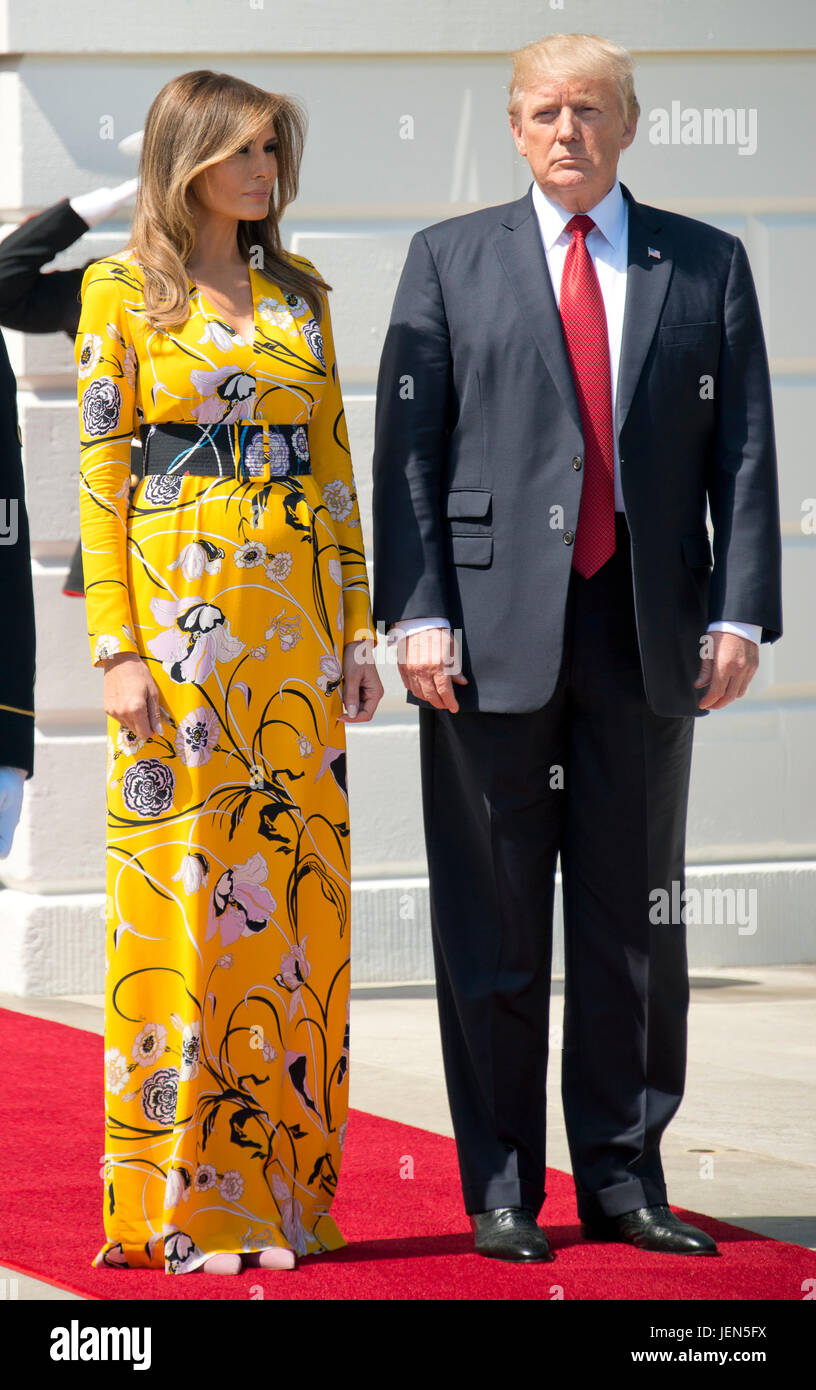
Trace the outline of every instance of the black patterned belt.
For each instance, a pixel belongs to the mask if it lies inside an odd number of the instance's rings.
[[[239,421],[206,425],[191,423],[142,424],[139,430],[142,442],[144,473],[180,477],[186,474],[197,476],[235,477],[244,481],[269,480],[311,473],[308,433],[308,426]]]

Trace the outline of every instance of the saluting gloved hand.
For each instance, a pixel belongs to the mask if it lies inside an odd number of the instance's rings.
[[[139,182],[138,178],[132,178],[114,187],[103,187],[84,194],[80,194],[69,199],[71,207],[90,227],[104,221],[111,216],[124,204],[135,198]],[[125,155],[138,159],[142,144],[143,130],[131,133],[118,142],[118,150]]]
[[[91,227],[111,217],[122,205],[135,197],[139,182],[138,178],[133,178],[113,188],[103,187],[84,194],[79,194],[69,199],[70,205],[77,214]]]

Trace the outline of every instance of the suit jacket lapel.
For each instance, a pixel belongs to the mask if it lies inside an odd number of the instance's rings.
[[[616,432],[619,437],[629,411],[648,351],[659,322],[672,271],[672,242],[663,227],[660,212],[640,206],[625,186],[620,185],[628,203],[628,268],[623,327],[616,398]]]
[[[554,293],[530,189],[527,194],[509,207],[495,236],[495,245],[499,258],[517,299],[521,315],[568,410],[580,430],[581,418],[559,312]]]
[[[580,429],[581,419],[562,326],[530,191],[509,207],[495,236],[496,251],[516,296],[520,313],[570,414]],[[628,203],[628,272],[616,401],[616,430],[618,437],[627,417],[651,342],[658,325],[672,272],[672,244],[658,211],[640,206],[625,186],[620,185]]]

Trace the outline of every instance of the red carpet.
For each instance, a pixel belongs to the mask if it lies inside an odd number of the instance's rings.
[[[485,1260],[472,1254],[469,1225],[462,1209],[454,1144],[450,1139],[355,1111],[351,1113],[338,1195],[332,1210],[350,1246],[334,1254],[304,1260],[295,1272],[248,1271],[240,1276],[168,1276],[158,1271],[98,1270],[89,1263],[104,1238],[98,1159],[103,1150],[103,1041],[99,1035],[0,1009],[3,1080],[0,1107],[4,1161],[0,1263],[91,1299],[246,1299],[259,1296],[288,1300],[568,1299],[802,1300],[802,1281],[814,1274],[814,1256],[806,1249],[763,1237],[692,1212],[677,1211],[717,1238],[722,1258],[695,1258],[650,1254],[619,1245],[590,1245],[581,1241],[571,1177],[550,1170],[543,1217],[557,1259],[552,1264],[521,1266]],[[413,1179],[400,1178],[406,1156],[413,1160]]]

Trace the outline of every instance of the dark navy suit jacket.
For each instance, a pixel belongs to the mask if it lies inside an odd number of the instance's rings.
[[[565,608],[584,472],[581,419],[563,333],[531,194],[515,201],[440,222],[414,234],[397,291],[379,370],[375,434],[373,513],[375,622],[443,615],[461,632],[463,671],[470,684],[454,687],[461,710],[520,712],[538,709],[551,698],[560,669]],[[764,642],[781,636],[781,537],[770,381],[756,294],[744,247],[738,238],[699,221],[639,204],[622,184],[629,211],[628,273],[616,406],[622,492],[631,541],[636,620],[646,694],[652,710],[663,715],[698,714],[700,639],[710,621],[722,619],[759,624]],[[713,527],[713,555],[706,526],[707,506]]]

